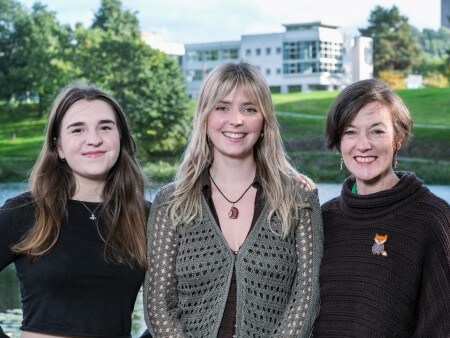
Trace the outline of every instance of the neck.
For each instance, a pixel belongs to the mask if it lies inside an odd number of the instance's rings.
[[[252,161],[228,161],[226,164],[222,161],[214,161],[210,168],[210,174],[214,179],[216,183],[222,186],[235,187],[233,186],[241,187],[245,185],[250,184],[253,180],[255,176],[256,170],[256,164],[252,158]]]
[[[77,186],[75,194],[72,197],[72,199],[89,202],[102,202],[103,196],[104,182],[88,181],[81,181],[77,178]]]

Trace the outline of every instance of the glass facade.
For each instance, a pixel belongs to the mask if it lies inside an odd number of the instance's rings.
[[[343,47],[342,43],[331,42],[327,41],[292,41],[283,43],[283,74],[303,74],[327,72],[332,73],[342,73],[343,71],[342,63]]]
[[[186,52],[187,60],[188,61],[200,62],[209,61],[233,60],[239,59],[239,49],[235,48],[231,49],[209,50],[194,50]]]

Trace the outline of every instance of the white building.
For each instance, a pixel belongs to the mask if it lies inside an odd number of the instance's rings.
[[[441,0],[441,26],[444,27],[450,28],[450,0]]]
[[[266,78],[273,93],[279,92],[283,93],[299,91],[339,89],[349,84],[362,79],[372,78],[373,74],[372,49],[372,39],[363,37],[353,37],[342,34],[337,26],[327,25],[320,22],[312,22],[301,24],[286,24],[284,33],[259,34],[242,36],[240,41],[219,42],[190,44],[185,45],[185,54],[180,57],[182,70],[187,82],[189,96],[194,98],[198,95],[201,84],[206,74],[218,65],[226,61],[232,61],[236,62],[242,59],[258,66],[261,71]]]

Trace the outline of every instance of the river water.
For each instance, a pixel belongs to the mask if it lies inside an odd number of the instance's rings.
[[[18,282],[12,265],[0,272],[0,325],[7,334],[14,338],[19,337],[19,329],[21,321],[20,298]],[[139,294],[133,315],[133,323],[132,336],[137,337],[142,333],[145,327],[143,316],[142,294]],[[12,183],[0,183],[0,205],[2,205],[6,199],[14,196],[26,190],[26,184]],[[341,184],[318,184],[319,196],[321,204],[340,194]],[[437,185],[428,186],[431,191],[448,202],[450,202],[450,186]],[[152,201],[155,191],[147,191],[147,198]]]

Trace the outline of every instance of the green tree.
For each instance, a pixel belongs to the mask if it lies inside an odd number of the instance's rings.
[[[413,31],[416,38],[424,52],[424,56],[420,64],[414,68],[414,72],[421,74],[428,78],[437,78],[446,73],[446,68],[448,64],[447,55],[447,50],[449,49],[450,33],[450,29],[442,26],[439,30],[425,29],[421,32],[417,30]]]
[[[359,29],[361,34],[373,38],[374,50],[374,72],[377,77],[380,71],[399,71],[406,75],[410,72],[412,68],[420,63],[421,55],[421,50],[413,36],[411,28],[408,23],[408,19],[400,14],[399,9],[395,6],[390,9],[386,9],[378,5],[371,13],[369,19],[369,26],[366,28]]]
[[[94,23],[90,29],[85,29],[80,25],[76,26],[75,34],[76,46],[74,63],[76,67],[78,76],[85,78],[111,91],[124,108],[128,115],[135,134],[140,144],[141,154],[144,159],[149,159],[151,155],[157,152],[171,152],[184,143],[186,136],[186,127],[188,119],[186,112],[188,101],[184,81],[177,61],[161,52],[154,50],[144,43],[140,36],[138,22],[134,14],[128,11],[123,11],[120,2],[116,0],[103,0],[100,8],[95,16]]]
[[[65,84],[70,76],[72,66],[70,62],[67,58],[67,51],[70,47],[71,36],[71,30],[69,26],[61,26],[56,18],[56,14],[47,10],[46,6],[40,3],[35,3],[32,8],[29,22],[24,28],[24,38],[22,42],[22,57],[25,67],[20,69],[21,75],[27,83],[30,95],[38,98],[38,115],[42,116],[44,112],[48,110],[54,97],[56,92]]]
[[[0,98],[8,102],[13,99],[15,95],[19,94],[17,88],[18,82],[21,82],[21,79],[15,77],[15,69],[21,66],[20,61],[15,57],[20,51],[20,47],[17,27],[26,22],[28,17],[26,13],[18,2],[10,0],[0,0]]]
[[[27,98],[37,98],[38,102],[37,112],[40,117],[48,108],[55,92],[66,80],[68,67],[64,57],[64,52],[70,44],[70,28],[60,26],[56,19],[55,13],[49,12],[45,6],[39,3],[34,4],[31,12],[25,10],[18,4],[9,0],[0,0],[0,11],[2,18],[0,22],[1,37],[0,70],[2,74],[0,96],[11,104]]]
[[[92,28],[98,28],[104,31],[107,31],[119,36],[128,36],[135,39],[140,37],[139,21],[136,16],[136,12],[127,11],[122,8],[122,4],[120,0],[102,0],[101,5],[95,16],[92,26]]]

